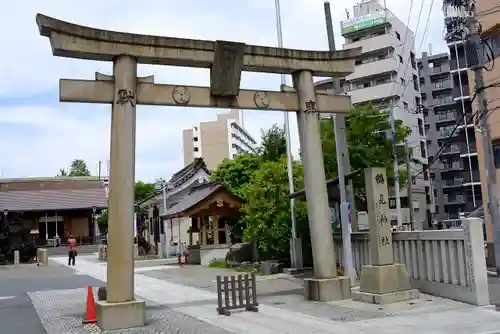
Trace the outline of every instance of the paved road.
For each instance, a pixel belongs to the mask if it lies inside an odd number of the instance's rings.
[[[488,278],[489,288],[490,300],[491,304],[498,305],[500,305],[500,277],[489,276]]]
[[[25,266],[14,268],[4,268],[0,267],[0,315],[1,333],[45,334],[46,332],[42,325],[27,293],[30,292],[63,289],[72,289],[85,287],[89,284],[97,287],[104,284],[88,276],[80,275],[76,275],[73,270],[66,267],[59,267],[53,266],[47,267]]]

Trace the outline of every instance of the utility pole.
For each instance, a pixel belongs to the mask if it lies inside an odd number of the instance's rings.
[[[169,234],[168,221],[163,219],[161,223],[164,225],[164,235],[165,239],[163,242],[162,240],[163,244],[164,252],[166,253],[166,257],[169,257],[170,240]],[[167,209],[167,186],[168,182],[164,179],[162,179],[162,183],[163,201],[163,213],[166,213]],[[167,222],[167,226],[165,226],[165,222]]]
[[[356,280],[357,276],[354,266],[352,249],[351,234],[351,229],[349,215],[349,210],[355,206],[353,198],[352,181],[350,185],[351,202],[349,204],[347,196],[345,177],[346,172],[350,172],[351,168],[349,158],[346,134],[346,127],[345,116],[342,114],[332,114],[332,119],[336,145],[337,163],[338,169],[339,187],[341,200],[340,207],[340,214],[342,230],[343,248],[343,258],[345,275],[350,278],[352,283]],[[330,4],[327,0],[324,5],[327,33],[330,52],[336,50],[335,44],[332,19],[331,14]],[[340,93],[340,79],[332,78],[335,94]]]
[[[470,65],[470,69],[474,72],[475,89],[478,108],[478,115],[480,126],[482,130],[482,141],[484,156],[484,162],[487,179],[488,197],[488,211],[490,215],[492,227],[496,270],[500,276],[500,206],[493,152],[490,127],[488,121],[488,101],[485,93],[483,73],[484,63],[484,56],[480,50],[482,50],[480,36],[476,25],[477,21],[477,15],[475,5],[473,2],[468,9],[469,13],[468,22],[468,40],[473,46],[477,50],[478,60],[475,64]]]
[[[303,267],[302,248],[301,239],[297,237],[296,216],[296,211],[295,198],[290,198],[291,225],[291,234],[292,236],[290,240],[291,266],[295,269],[300,269]],[[294,194],[293,167],[293,159],[291,149],[291,143],[289,119],[289,112],[284,112],[284,129],[286,141],[287,168],[290,194]],[[278,43],[278,48],[283,48],[283,42],[281,16],[280,4],[280,0],[275,0],[276,24]],[[281,74],[281,85],[283,88],[286,84],[286,79],[285,74]]]
[[[413,178],[411,170],[411,147],[408,146],[408,143],[405,139],[405,145],[407,152],[408,150],[406,157],[406,169],[408,177],[408,184],[407,188],[408,196],[409,211],[410,225],[411,230],[415,229],[414,228],[415,221],[414,220],[414,216],[413,195],[413,188],[412,190],[413,182]]]
[[[397,225],[399,229],[402,226],[401,211],[400,190],[399,185],[399,164],[397,156],[396,141],[396,127],[394,113],[393,106],[390,106],[389,112],[391,129],[390,134],[390,138],[392,143],[393,149],[393,156],[394,160],[393,164],[394,176],[394,188],[396,201]]]

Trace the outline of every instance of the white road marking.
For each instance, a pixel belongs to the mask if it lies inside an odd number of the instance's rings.
[[[159,266],[143,267],[135,268],[134,270],[136,273],[141,272],[145,272],[158,270],[171,269],[176,269],[180,268],[178,266],[170,265],[162,265],[164,266]]]
[[[16,298],[16,296],[0,296],[0,300],[6,300]]]

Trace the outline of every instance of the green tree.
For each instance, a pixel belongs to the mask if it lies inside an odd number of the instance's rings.
[[[69,173],[68,173],[62,169],[59,171],[63,174],[67,174],[67,176],[75,177],[76,176],[91,176],[91,174],[87,166],[86,162],[82,159],[74,159],[71,163]],[[64,176],[66,175],[62,175],[60,176]]]
[[[244,188],[250,181],[253,173],[259,169],[261,165],[261,160],[259,155],[252,153],[241,153],[231,160],[225,158],[215,171],[211,175],[212,180],[216,181],[222,184],[232,193],[241,197],[245,196]]]
[[[363,170],[369,167],[385,167],[387,171],[389,185],[394,183],[393,164],[394,156],[393,158],[392,142],[387,134],[390,129],[389,114],[378,109],[369,104],[353,108],[346,119],[346,127],[350,161],[353,170]],[[325,169],[327,178],[332,178],[338,176],[335,139],[332,122],[326,120],[321,122],[321,132]],[[366,206],[364,179],[363,172],[353,178],[353,184],[356,195],[356,207],[360,210],[364,210]],[[403,125],[401,121],[396,121],[396,126],[395,137],[397,142],[401,142],[411,133],[411,129]],[[402,146],[398,146],[397,151],[398,160],[403,162],[408,151]],[[406,170],[402,169],[399,172],[400,179],[399,180],[400,185],[406,184],[407,180]]]
[[[259,169],[253,173],[250,181],[245,188],[245,196],[246,202],[242,207],[245,225],[244,235],[246,240],[250,240],[253,235],[257,236],[260,256],[264,259],[287,259],[289,255],[289,239],[291,235],[291,222],[289,198],[289,188],[287,168],[287,161],[284,157],[278,161],[268,161],[263,163]],[[298,200],[297,205],[297,226],[299,236],[305,240],[309,240],[309,234],[306,203]],[[301,164],[294,163],[293,167],[294,183],[299,188],[303,188],[303,169]]]
[[[135,201],[141,201],[145,199],[154,192],[155,188],[155,187],[154,183],[146,183],[142,181],[137,181],[135,185]]]
[[[286,156],[286,138],[284,128],[279,127],[276,123],[272,127],[266,130],[261,130],[261,146],[259,150],[259,154],[263,161],[279,161],[284,156]]]
[[[67,173],[67,171],[63,168],[61,168],[59,172],[59,174],[57,174],[57,177],[64,177],[68,176]]]
[[[100,231],[102,232],[107,231],[108,227],[108,212],[107,210],[103,210],[99,213],[98,213],[96,218],[99,228]]]

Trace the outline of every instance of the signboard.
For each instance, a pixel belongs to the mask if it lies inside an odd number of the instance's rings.
[[[366,29],[383,24],[387,22],[386,13],[383,11],[378,11],[373,13],[359,17],[352,18],[341,22],[341,27],[342,35]]]

